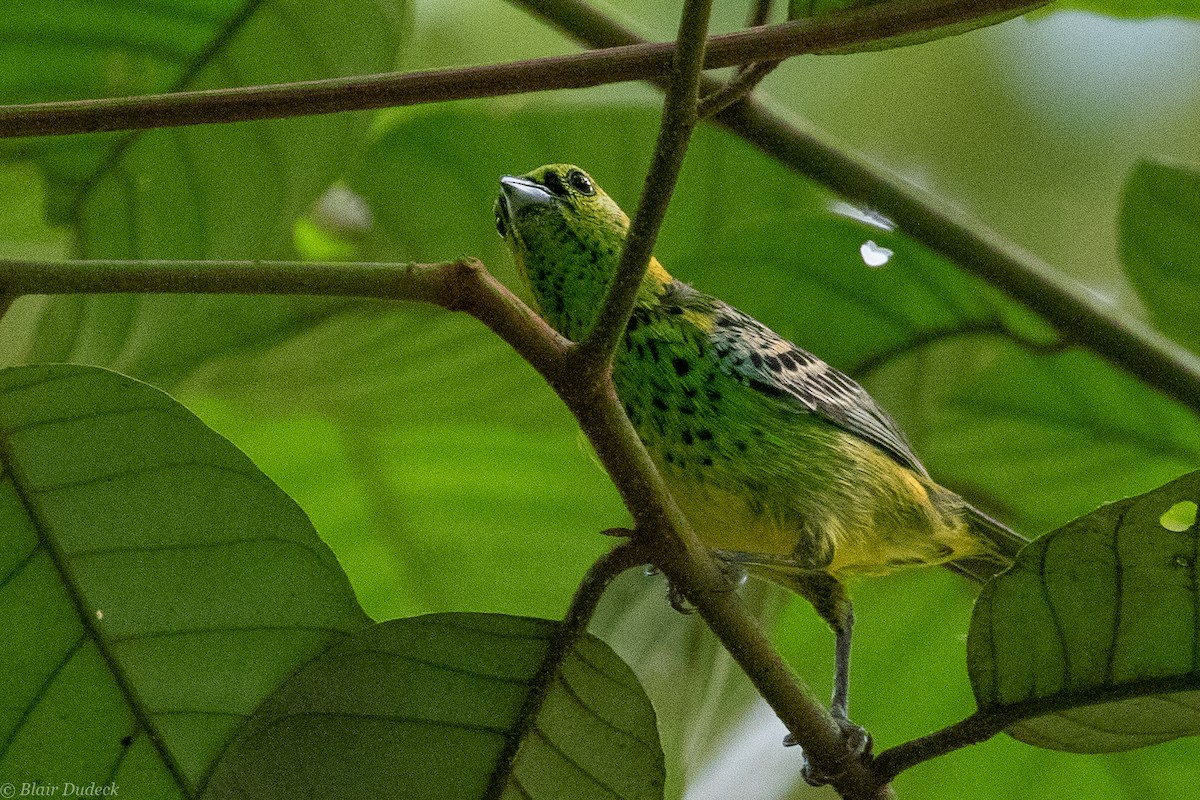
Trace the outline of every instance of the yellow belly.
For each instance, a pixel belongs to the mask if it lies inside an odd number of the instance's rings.
[[[834,574],[884,574],[909,566],[936,564],[985,552],[986,548],[972,535],[957,508],[957,497],[864,443],[861,456],[866,467],[860,480],[823,492],[781,491],[767,499],[755,499],[711,481],[695,480],[667,467],[663,473],[675,499],[702,541],[711,549],[738,555],[738,560],[790,572],[813,569]],[[818,562],[808,558],[814,551],[826,553]],[[818,537],[821,546],[816,548],[806,538]]]

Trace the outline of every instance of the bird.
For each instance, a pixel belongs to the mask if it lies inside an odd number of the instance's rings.
[[[981,583],[1008,567],[1027,540],[932,479],[898,425],[858,382],[741,311],[672,277],[652,256],[613,358],[611,378],[626,414],[670,492],[702,542],[723,562],[780,584],[808,600],[835,634],[834,690],[829,711],[854,751],[870,751],[870,735],[850,721],[848,693],[853,607],[843,581],[853,575],[883,575],[902,568],[941,564]],[[503,175],[494,209],[496,226],[539,313],[558,333],[578,343],[592,330],[618,268],[630,219],[584,170],[572,164],[548,164],[521,175]]]

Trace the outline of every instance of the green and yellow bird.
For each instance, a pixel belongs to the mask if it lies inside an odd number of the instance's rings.
[[[673,278],[652,258],[632,314],[614,357],[613,380],[627,414],[669,488],[700,538],[721,558],[784,585],[809,600],[836,633],[836,669],[831,713],[847,733],[860,730],[848,722],[847,686],[853,613],[841,579],[852,574],[878,575],[909,566],[943,564],[982,581],[1009,565],[1025,539],[977,510],[931,479],[898,426],[858,383],[740,311]],[[580,167],[553,163],[520,176],[504,176],[495,209],[497,228],[510,248],[518,271],[545,320],[565,336],[578,342],[590,332],[615,274],[629,223],[627,215]]]

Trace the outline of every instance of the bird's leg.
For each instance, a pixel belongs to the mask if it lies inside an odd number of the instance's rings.
[[[797,592],[810,601],[818,613],[829,625],[835,636],[835,663],[834,686],[830,709],[831,715],[845,738],[849,758],[869,757],[872,744],[870,734],[863,728],[850,721],[848,713],[848,692],[850,657],[854,617],[852,604],[840,582],[828,573],[817,572],[798,575],[795,580]],[[828,784],[835,776],[819,774],[806,759],[801,776],[811,785],[818,786]],[[784,744],[796,744],[787,737]]]
[[[837,625],[830,623],[835,635],[835,663],[834,686],[830,709],[831,714],[844,730],[850,723],[848,712],[848,686],[852,635],[854,619],[852,602],[847,599],[845,603],[845,613]]]

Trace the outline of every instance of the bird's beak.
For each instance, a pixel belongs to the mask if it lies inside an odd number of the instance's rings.
[[[494,211],[497,230],[502,237],[506,237],[513,229],[517,213],[522,208],[529,206],[548,206],[553,200],[553,195],[543,186],[526,178],[517,176],[505,175],[500,178],[501,192],[496,201]]]
[[[552,202],[554,197],[545,187],[524,177],[505,175],[500,178],[502,194],[510,215],[514,215],[522,208],[529,205],[546,205]]]

